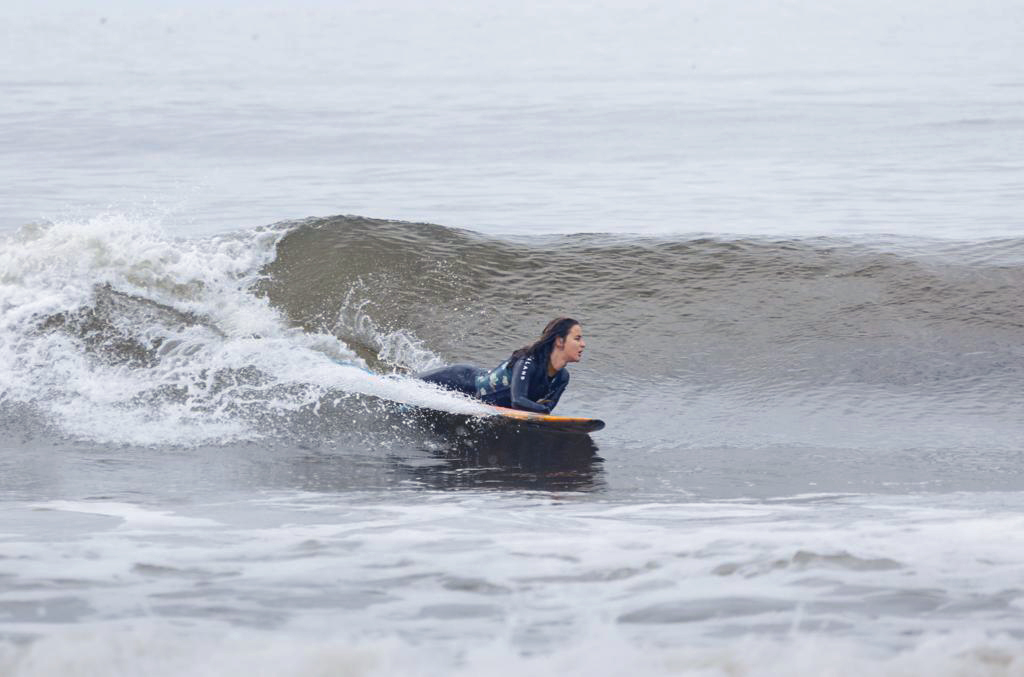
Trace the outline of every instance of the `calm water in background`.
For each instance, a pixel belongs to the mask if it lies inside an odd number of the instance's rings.
[[[710,232],[786,234],[887,233],[956,237],[994,236],[1018,233],[1024,127],[1020,5],[999,1],[934,3],[755,3],[725,9],[717,3],[521,3],[515,8],[465,3],[301,3],[287,9],[254,9],[235,2],[63,5],[4,9],[2,167],[3,228],[10,230],[30,220],[93,216],[104,209],[153,211],[178,232],[209,232],[306,216],[345,213],[439,223],[496,232]]]
[[[530,3],[514,7],[400,2],[255,8],[229,2],[0,9],[0,424],[0,674],[521,674],[1023,674],[1024,408],[1024,7],[1008,2],[812,4]],[[471,403],[417,384],[405,374],[444,362],[494,363],[562,311],[582,319],[589,347],[558,413],[599,415],[609,427],[589,439],[494,429]]]

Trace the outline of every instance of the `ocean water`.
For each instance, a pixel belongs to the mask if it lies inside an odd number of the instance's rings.
[[[0,12],[0,675],[567,675],[1024,675],[1024,6],[1011,2],[711,2],[299,3],[289,7],[218,1],[143,4],[46,2]],[[494,365],[563,313],[581,320],[588,348],[556,413],[602,417],[608,427],[587,437],[498,425],[478,403],[415,381],[411,373],[452,362]]]

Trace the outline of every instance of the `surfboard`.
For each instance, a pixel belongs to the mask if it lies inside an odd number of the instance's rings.
[[[542,414],[528,411],[488,405],[488,409],[493,410],[496,416],[502,417],[511,421],[523,423],[546,430],[569,433],[586,434],[604,429],[605,424],[602,420],[582,417],[570,417]]]

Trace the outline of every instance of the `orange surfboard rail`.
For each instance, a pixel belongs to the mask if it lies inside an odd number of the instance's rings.
[[[487,407],[493,410],[495,414],[506,418],[538,425],[544,428],[561,431],[586,433],[598,431],[605,427],[605,423],[598,419],[582,417],[565,417],[495,406]]]

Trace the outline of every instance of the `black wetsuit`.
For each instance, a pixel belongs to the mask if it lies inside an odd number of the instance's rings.
[[[491,370],[484,369],[465,364],[458,364],[419,374],[418,378],[477,398],[488,404],[543,413],[548,413],[553,410],[569,381],[568,369],[563,368],[549,378],[547,372],[547,359],[540,361],[533,355],[513,360],[507,360]]]

